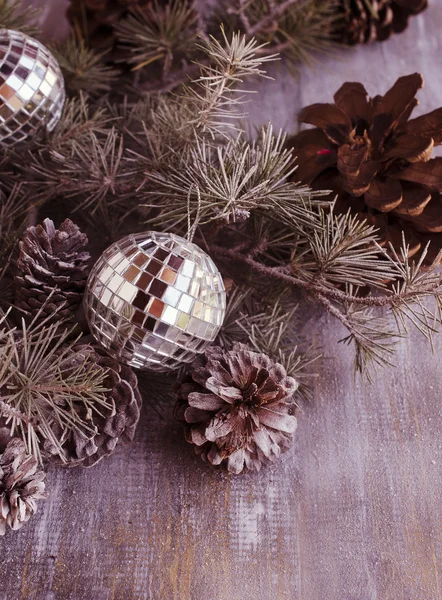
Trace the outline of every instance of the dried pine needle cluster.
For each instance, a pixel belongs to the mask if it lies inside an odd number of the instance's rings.
[[[169,90],[198,75],[198,67],[193,63],[204,59],[204,54],[196,43],[199,38],[206,40],[213,36],[220,41],[219,24],[224,23],[229,36],[239,29],[250,39],[255,38],[259,44],[267,44],[258,50],[260,56],[279,52],[295,71],[300,63],[312,63],[319,53],[332,50],[340,44],[355,44],[387,39],[392,34],[401,32],[407,27],[410,17],[418,14],[427,7],[427,0],[221,0],[209,2],[201,0],[102,0],[70,0],[68,16],[77,34],[99,53],[106,53],[106,63],[125,72],[129,70],[136,74],[136,88],[152,92]],[[71,47],[72,65],[80,64],[75,49]],[[91,77],[87,83],[90,92],[95,85]],[[81,50],[85,64],[87,59]]]
[[[205,34],[190,2],[150,3],[146,11],[130,13],[106,30],[113,48],[95,50],[78,34],[55,49],[67,82],[69,97],[61,119],[53,132],[39,131],[31,143],[0,152],[0,268],[3,310],[0,331],[0,426],[22,439],[19,447],[3,451],[7,465],[15,451],[22,461],[32,455],[37,464],[50,456],[66,464],[91,465],[112,452],[120,438],[133,438],[142,403],[135,375],[80,337],[87,332],[78,310],[90,253],[95,256],[123,234],[154,228],[190,237],[215,260],[230,288],[226,320],[216,344],[180,384],[178,413],[199,453],[213,464],[225,464],[231,471],[256,470],[286,449],[294,430],[296,398],[308,395],[305,373],[315,356],[308,348],[302,352],[292,345],[296,311],[293,291],[336,317],[347,331],[342,341],[355,345],[355,368],[369,376],[373,366],[393,363],[395,341],[415,325],[429,340],[441,322],[442,281],[437,269],[441,256],[422,269],[428,250],[423,248],[418,262],[411,262],[405,237],[400,247],[381,247],[375,226],[350,213],[338,214],[328,194],[297,183],[296,161],[283,132],[275,132],[269,123],[251,140],[243,129],[249,79],[266,76],[264,66],[276,58],[274,50],[295,52],[284,27],[273,28],[276,19],[293,28],[297,9],[321,22],[319,0],[300,2],[227,2],[227,11],[247,33],[241,34],[222,28],[215,37]],[[0,25],[20,28],[33,20],[13,17],[10,4],[0,2]],[[86,238],[67,217],[71,217],[93,242],[85,250]],[[217,394],[209,388],[212,376],[221,380]],[[44,495],[38,474],[37,496]],[[305,52],[300,41],[296,60]],[[275,30],[269,46],[262,45]],[[174,87],[174,93],[155,93]],[[30,499],[29,514],[35,509]]]
[[[0,178],[3,194],[2,227],[13,237],[14,210],[6,211],[11,194],[23,196],[22,205],[54,210],[62,197],[66,214],[79,215],[91,230],[104,224],[107,235],[103,245],[128,231],[149,226],[189,234],[217,260],[225,275],[234,279],[240,268],[252,292],[254,287],[265,304],[269,300],[262,296],[263,280],[275,282],[271,289],[289,306],[290,290],[297,287],[337,317],[349,331],[346,341],[354,342],[357,350],[357,368],[364,371],[373,363],[390,362],[393,336],[404,335],[407,325],[413,323],[430,339],[439,310],[440,289],[438,275],[431,266],[424,271],[406,261],[406,245],[393,253],[379,247],[376,228],[349,214],[335,215],[330,197],[296,183],[296,162],[283,133],[274,132],[270,123],[262,129],[255,140],[249,140],[242,128],[246,98],[240,87],[250,77],[265,76],[262,66],[276,56],[263,53],[264,47],[246,35],[221,31],[221,41],[213,37],[199,41],[198,51],[205,55],[198,63],[199,75],[172,94],[148,94],[135,91],[139,72],[124,75],[125,87],[98,55],[87,63],[76,81],[107,81],[109,94],[102,96],[73,85],[61,121],[51,136],[42,132],[31,147],[19,148],[1,159]],[[73,73],[68,64],[73,58],[72,40],[59,50],[60,61],[67,74]],[[421,302],[422,295],[434,297],[436,312]],[[385,324],[385,310],[393,312],[391,323]],[[367,284],[377,292],[366,295]],[[247,24],[253,33],[252,19]]]

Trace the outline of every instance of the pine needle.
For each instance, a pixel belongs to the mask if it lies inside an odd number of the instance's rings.
[[[0,332],[0,413],[6,420],[12,435],[21,435],[29,453],[34,455],[41,464],[44,456],[43,443],[48,443],[55,448],[59,457],[63,460],[62,444],[70,432],[77,432],[86,438],[91,438],[96,432],[91,420],[91,415],[114,410],[106,396],[106,389],[103,384],[107,371],[86,358],[84,348],[80,351],[76,345],[77,339],[72,340],[70,330],[66,330],[59,324],[46,325],[44,320],[39,325],[35,319],[28,327],[23,320],[21,329],[8,328],[3,316]]]

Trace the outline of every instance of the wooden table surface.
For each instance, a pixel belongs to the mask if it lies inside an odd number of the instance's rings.
[[[400,345],[396,368],[380,373],[373,386],[352,377],[352,351],[336,343],[343,332],[332,319],[314,310],[302,329],[324,353],[311,404],[302,408],[295,446],[279,463],[256,474],[236,478],[210,471],[195,457],[167,409],[162,417],[146,406],[133,446],[119,447],[114,455],[91,470],[50,470],[47,481],[51,496],[25,528],[0,539],[0,600],[373,600],[434,600],[442,598],[442,369],[441,365],[442,337],[436,339],[435,355],[417,334]],[[275,126],[294,131],[296,111],[312,101],[330,101],[334,92],[344,80],[363,80],[371,94],[382,93],[401,75],[420,70],[426,79],[419,110],[426,112],[442,105],[442,2],[433,0],[430,10],[413,20],[407,32],[389,41],[320,60],[313,71],[303,69],[297,82],[280,67],[273,82],[261,84],[252,108],[255,124],[271,118]],[[46,12],[48,30],[64,26],[55,13]],[[58,12],[63,2],[52,0]]]

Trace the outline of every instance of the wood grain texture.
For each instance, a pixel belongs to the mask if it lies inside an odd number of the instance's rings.
[[[51,469],[47,479],[52,496],[25,528],[0,540],[0,600],[439,600],[442,596],[442,337],[437,338],[435,355],[418,335],[400,345],[396,368],[380,374],[373,386],[352,378],[352,351],[336,343],[343,332],[330,318],[313,310],[302,329],[324,352],[312,404],[303,408],[295,447],[277,464],[256,475],[233,478],[210,471],[197,460],[168,411],[163,418],[145,408],[134,445],[118,448],[115,455],[89,471]],[[296,110],[312,101],[329,101],[343,80],[363,80],[372,94],[385,91],[399,75],[420,70],[426,79],[426,88],[420,95],[422,112],[442,105],[440,58],[442,51],[442,4],[434,0],[430,9],[414,20],[406,34],[384,43],[320,60],[314,72],[303,69],[297,82],[279,66],[273,82],[261,83],[253,107],[253,124],[271,119],[275,126],[294,131]]]

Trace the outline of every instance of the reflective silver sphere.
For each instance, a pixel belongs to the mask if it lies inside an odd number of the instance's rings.
[[[222,324],[225,312],[226,300],[225,290],[221,275],[210,257],[196,245],[176,235],[168,233],[147,232],[127,236],[107,249],[94,266],[89,277],[84,300],[85,310],[91,332],[97,341],[123,362],[137,368],[161,371],[177,368],[184,363],[190,362],[214,340]]]
[[[61,115],[65,98],[64,80],[58,64],[53,55],[39,42],[20,32],[0,28],[0,143],[4,146],[11,146],[33,136],[38,128],[44,123],[49,131],[53,129],[59,120]]]

